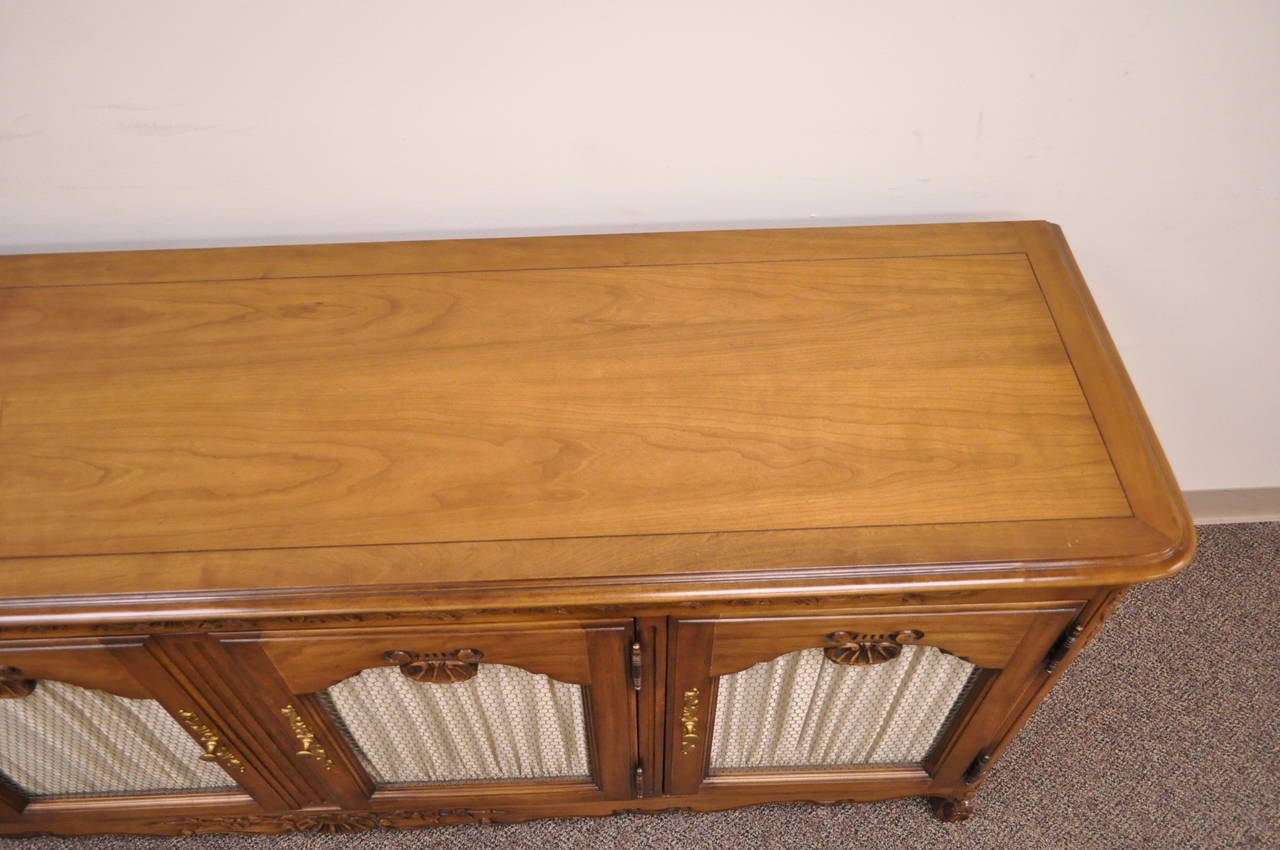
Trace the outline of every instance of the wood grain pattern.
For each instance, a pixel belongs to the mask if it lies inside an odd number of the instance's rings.
[[[121,654],[142,646],[142,639],[135,637],[115,638],[12,641],[0,645],[0,667],[17,667],[24,677],[36,681],[53,680],[132,699],[149,698],[153,695],[121,658]]]
[[[1014,222],[839,228],[812,228],[592,235],[561,237],[510,238],[228,248],[16,255],[0,257],[0,286],[56,286],[127,282],[257,279],[316,276],[453,272],[458,271],[644,265],[798,259],[1000,253],[1023,250]]]
[[[0,607],[16,613],[41,595],[80,596],[76,614],[104,613],[90,601],[105,592],[122,605],[200,588],[209,615],[295,609],[281,596],[209,606],[217,590],[392,585],[438,591],[456,582],[509,583],[561,603],[618,592],[614,576],[664,575],[633,593],[659,602],[675,576],[742,573],[743,582],[707,592],[764,590],[788,567],[840,570],[896,564],[1007,563],[1014,573],[996,580],[1096,584],[1154,579],[1186,564],[1193,544],[1171,477],[1059,235],[1046,223],[620,235],[0,258]],[[901,573],[897,585],[931,581],[932,568]],[[571,601],[546,582],[580,578]],[[860,584],[891,589],[868,571]]]
[[[327,630],[321,634],[301,632],[275,632],[260,638],[229,636],[223,640],[228,643],[246,641],[256,644],[277,668],[293,693],[308,693],[325,689],[368,668],[392,666],[383,656],[387,651],[400,649],[424,653],[449,652],[463,647],[483,652],[483,663],[512,665],[565,682],[582,685],[590,684],[586,635],[581,628],[530,628],[490,627],[477,629],[433,628],[429,630]]]
[[[0,491],[5,556],[622,535],[870,525],[1126,516],[1130,511],[1024,257],[1000,256],[746,264],[206,284],[7,290],[0,294],[9,325],[0,353],[6,361],[3,461],[8,485]]]
[[[1058,327],[1118,471],[1125,482],[1127,496],[1135,514],[1172,541],[1171,548],[1194,549],[1194,530],[1183,497],[1135,390],[1059,227],[1045,222],[1022,222],[1016,226]]]

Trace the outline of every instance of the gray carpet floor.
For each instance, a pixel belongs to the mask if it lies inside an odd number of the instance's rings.
[[[1088,646],[1001,761],[991,769],[971,820],[954,826],[937,822],[919,799],[859,805],[778,804],[718,813],[635,815],[515,824],[470,825],[348,835],[208,836],[178,839],[107,836],[85,839],[28,838],[3,845],[31,850],[182,847],[188,850],[366,848],[720,848],[839,848],[845,850],[895,850],[899,848],[1021,848],[1087,850],[1094,848],[1280,848],[1277,683],[1280,678],[1276,639],[1280,632],[1280,523],[1202,527],[1197,561],[1176,578],[1135,588],[1093,643]]]

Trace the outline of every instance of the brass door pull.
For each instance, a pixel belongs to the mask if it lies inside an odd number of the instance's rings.
[[[316,737],[292,705],[288,705],[280,710],[289,720],[293,733],[301,745],[301,749],[295,752],[296,757],[317,759],[327,771],[332,769],[334,763],[328,756],[323,746],[316,741]]]
[[[695,688],[684,692],[681,716],[681,749],[683,755],[689,755],[696,749],[699,738],[698,728],[699,690]]]
[[[244,773],[244,765],[240,760],[225,744],[221,743],[216,733],[194,712],[180,709],[177,714],[190,731],[195,734],[204,750],[198,759],[205,762],[217,762],[226,769]]]

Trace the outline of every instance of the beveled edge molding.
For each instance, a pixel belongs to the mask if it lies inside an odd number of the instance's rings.
[[[7,639],[65,633],[94,635],[253,631],[317,627],[365,626],[383,624],[429,625],[455,623],[484,618],[544,619],[549,616],[604,618],[617,615],[630,617],[649,609],[684,609],[693,610],[785,607],[848,610],[851,603],[881,603],[875,607],[889,607],[956,604],[966,599],[978,600],[985,591],[981,589],[926,589],[919,592],[847,593],[834,592],[820,596],[723,598],[626,604],[588,604],[443,610],[415,609],[276,616],[266,613],[256,617],[230,616],[215,619],[207,618],[147,620],[87,621],[82,615],[67,623],[49,623],[47,615],[36,623],[6,622],[0,617],[0,638]]]
[[[796,770],[786,773],[764,773],[753,771],[742,773],[716,772],[705,777],[699,791],[700,795],[705,789],[718,790],[735,790],[758,789],[761,785],[780,786],[811,786],[815,783],[829,784],[833,787],[844,786],[858,786],[860,790],[870,787],[895,787],[898,797],[918,796],[927,792],[934,782],[932,776],[922,766],[897,766],[870,765],[858,767],[850,766],[827,769]],[[834,802],[856,802],[887,797],[873,797],[838,800]],[[822,802],[806,798],[805,802]]]
[[[707,533],[702,561],[725,559],[741,562],[746,543],[763,554],[759,566],[707,573],[693,563],[668,573],[646,573],[643,552],[657,558],[672,548],[666,535],[607,538],[558,538],[525,542],[530,549],[521,560],[607,559],[635,561],[636,573],[550,578],[528,576],[493,582],[454,581],[353,585],[280,580],[267,587],[245,589],[242,574],[259,566],[302,578],[309,557],[346,558],[342,581],[370,562],[399,565],[417,575],[450,557],[510,560],[506,542],[381,544],[372,546],[0,558],[0,566],[20,574],[26,569],[48,577],[50,590],[0,596],[0,616],[115,620],[130,609],[148,610],[151,619],[322,615],[377,607],[400,611],[411,605],[438,610],[519,606],[573,607],[597,604],[603,594],[620,605],[659,604],[689,597],[716,600],[772,595],[927,592],[944,584],[974,589],[1083,587],[1146,582],[1175,574],[1188,563],[1194,548],[1193,533],[1175,541],[1134,516],[988,523],[963,523],[913,528],[912,540],[931,535],[929,544],[910,554],[899,553],[899,537],[882,538],[885,527],[841,527],[841,539],[829,539],[829,530]],[[71,577],[105,566],[153,577],[180,574],[178,589],[165,589],[162,580],[115,592],[66,593]],[[1062,544],[1009,546],[1008,536],[1015,533],[1024,541],[1048,534]],[[825,536],[797,567],[795,548],[817,532]],[[213,577],[191,585],[196,571]],[[849,563],[861,552],[865,563]]]
[[[347,612],[307,615],[286,615],[272,616],[269,612],[257,617],[230,616],[212,619],[123,620],[114,622],[87,622],[79,615],[74,623],[62,623],[0,624],[0,636],[7,638],[65,632],[77,632],[83,634],[124,634],[147,633],[253,631],[312,627],[356,626],[403,621],[422,621],[427,624],[452,623],[470,618],[489,617],[518,617],[541,618],[548,615],[577,616],[602,616],[633,610],[635,606],[606,604],[601,605],[443,610],[416,610]]]
[[[787,802],[801,802],[827,806],[850,806],[892,799],[919,798],[931,792],[946,793],[952,789],[934,789],[928,773],[919,768],[868,769],[842,774],[822,773],[787,776],[783,785],[801,785],[795,790],[760,789],[759,775],[711,775],[704,784],[716,793],[626,800],[597,800],[531,807],[527,803],[503,809],[461,808],[420,809],[407,802],[403,808],[309,811],[267,814],[245,812],[200,814],[159,812],[122,817],[119,809],[136,804],[136,799],[97,798],[89,802],[73,798],[37,802],[41,814],[24,823],[1,823],[0,839],[27,837],[34,834],[77,836],[101,834],[167,834],[194,835],[220,832],[269,833],[346,833],[377,829],[399,830],[454,824],[502,822],[510,823],[568,817],[604,817],[616,814],[650,814],[671,811],[715,812]],[[92,827],[71,833],[58,828],[64,818]],[[240,793],[240,805],[252,805],[247,794]],[[826,789],[814,788],[813,781],[830,782]]]
[[[680,602],[485,609],[373,611],[295,616],[228,617],[215,619],[124,620],[96,622],[77,617],[70,623],[51,623],[43,616],[40,622],[28,624],[0,618],[0,640],[15,640],[88,636],[145,635],[180,633],[216,633],[284,630],[307,628],[377,626],[383,624],[430,627],[435,625],[474,624],[500,625],[537,619],[547,625],[546,615],[585,619],[643,616],[654,611],[690,610],[701,613],[719,611],[737,616],[740,608],[785,608],[855,614],[862,608],[878,609],[917,606],[945,607],[958,605],[983,606],[993,602],[983,594],[1012,592],[1012,588],[973,588],[958,590],[933,590],[917,593],[832,593],[824,596],[690,600]],[[1076,596],[1044,592],[1041,606],[1060,603]],[[479,621],[484,617],[500,617],[495,621]]]
[[[274,815],[237,815],[180,817],[146,822],[148,826],[175,829],[179,835],[194,835],[225,832],[240,832],[274,834],[296,832],[331,834],[339,834],[379,829],[408,829],[423,826],[491,822],[494,816],[505,814],[505,809],[486,809],[449,808],[445,809],[410,811],[370,811],[297,812]]]
[[[644,607],[696,607],[701,604],[809,604],[800,600],[830,597],[857,599],[931,595],[945,583],[952,593],[1036,588],[1059,590],[1137,583],[1173,575],[1185,566],[1181,554],[1176,561],[1161,561],[1156,575],[1123,579],[1104,572],[1094,575],[1069,565],[1049,564],[1027,571],[1016,565],[969,565],[970,578],[954,565],[930,565],[913,568],[907,581],[889,578],[892,568],[858,568],[862,575],[830,577],[833,570],[795,576],[793,588],[779,583],[777,576],[730,574],[718,580],[682,582],[688,577],[642,577],[638,580],[582,581],[574,587],[546,582],[468,590],[464,599],[451,599],[458,589],[424,586],[401,588],[362,585],[349,588],[299,588],[243,594],[238,592],[122,594],[115,596],[69,597],[50,605],[49,598],[0,599],[0,634],[69,631],[128,633],[182,630],[246,630],[293,625],[331,625],[411,617],[449,621],[469,616],[537,614],[541,611],[574,614],[590,612],[613,613]],[[471,608],[477,595],[507,602],[514,598],[528,599],[531,607]],[[624,601],[603,605],[595,601],[605,593]],[[754,602],[770,592],[778,594],[773,602]],[[145,619],[137,615],[143,611],[165,619]],[[185,613],[199,611],[199,618],[183,619]],[[381,607],[376,613],[350,609]],[[432,610],[414,610],[415,602]],[[28,617],[37,622],[13,624]]]

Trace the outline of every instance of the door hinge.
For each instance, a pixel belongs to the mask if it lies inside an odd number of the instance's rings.
[[[630,654],[630,671],[632,686],[634,690],[640,690],[642,685],[642,664],[641,645],[639,640],[631,643]]]
[[[976,781],[983,776],[992,758],[992,751],[988,750],[984,750],[978,754],[966,770],[963,776],[964,783],[970,784]]]
[[[1050,650],[1045,660],[1044,667],[1047,672],[1053,672],[1071,650],[1084,630],[1084,623],[1077,621],[1067,628]]]
[[[638,799],[644,797],[644,777],[642,765],[637,764],[634,772],[633,781],[633,789],[634,797]]]

